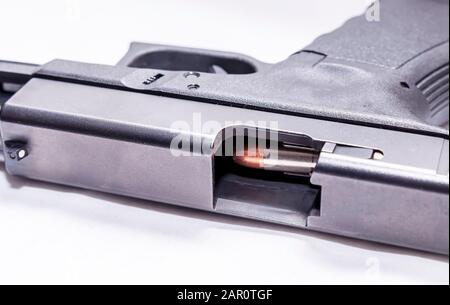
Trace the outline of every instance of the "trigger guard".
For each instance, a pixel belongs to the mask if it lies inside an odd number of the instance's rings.
[[[125,56],[121,59],[117,65],[130,67],[172,71],[191,71],[207,73],[226,74],[251,74],[262,71],[268,65],[248,56],[236,53],[215,51],[182,47],[153,44],[135,42],[131,44],[129,49]]]

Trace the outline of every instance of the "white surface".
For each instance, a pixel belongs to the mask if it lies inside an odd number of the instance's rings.
[[[206,284],[241,283],[253,284],[290,283],[449,283],[448,258],[417,252],[214,215],[63,187],[7,177],[0,167],[0,283],[202,283]],[[329,0],[301,1],[229,0],[91,1],[65,0],[15,1],[0,0],[0,59],[41,63],[57,58],[108,64],[115,64],[126,51],[130,41],[143,41],[241,52],[268,62],[279,61],[311,42],[315,37],[339,26],[348,18],[361,12],[368,2],[364,0]]]

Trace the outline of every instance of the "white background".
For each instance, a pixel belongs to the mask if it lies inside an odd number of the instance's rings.
[[[0,167],[0,283],[155,283],[252,284],[293,283],[449,283],[448,258],[424,253],[243,220],[197,212],[168,206],[7,177]],[[0,59],[30,62],[42,64],[56,58],[108,64],[115,64],[126,51],[130,41],[152,42],[224,50],[244,53],[268,62],[280,61],[309,43],[317,36],[338,27],[347,19],[363,11],[367,4],[366,0],[276,0],[189,0],[94,1],[90,0],[0,0]]]

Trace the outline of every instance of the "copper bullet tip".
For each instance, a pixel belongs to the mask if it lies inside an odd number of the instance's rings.
[[[233,159],[235,163],[245,167],[257,169],[263,169],[264,167],[264,155],[261,150],[257,149],[253,149],[255,150],[246,150],[237,154],[233,156]]]

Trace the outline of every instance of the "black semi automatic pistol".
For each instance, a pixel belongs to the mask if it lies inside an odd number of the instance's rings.
[[[382,0],[369,8],[367,13],[350,20],[334,32],[321,36],[310,45],[278,64],[266,64],[247,56],[231,53],[139,43],[133,43],[124,58],[115,66],[90,64],[57,59],[42,66],[0,61],[0,155],[8,174],[39,180],[242,217],[444,254],[449,254],[449,0]],[[376,8],[380,9],[378,19],[370,13]]]

